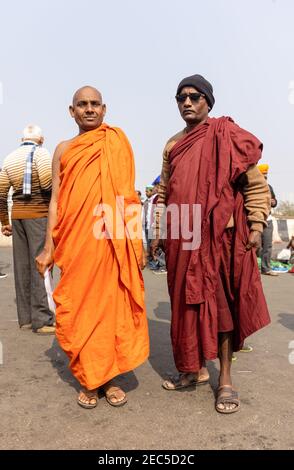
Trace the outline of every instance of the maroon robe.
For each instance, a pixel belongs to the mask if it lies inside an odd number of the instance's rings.
[[[199,204],[201,208],[201,243],[199,248],[187,251],[183,249],[184,238],[172,239],[172,228],[170,216],[167,221],[167,230],[166,253],[168,273],[168,284],[171,301],[172,313],[171,336],[175,361],[178,370],[182,372],[196,372],[202,367],[205,360],[216,359],[218,352],[218,333],[233,331],[233,347],[235,352],[241,348],[246,337],[270,323],[269,315],[262,288],[256,257],[255,250],[246,251],[249,229],[242,194],[238,185],[238,177],[246,171],[250,165],[257,163],[261,156],[262,144],[250,133],[240,128],[229,118],[222,117],[218,119],[209,119],[177,142],[170,152],[170,177],[167,194],[167,205],[175,204],[179,207],[183,204]],[[193,211],[189,210],[189,229],[193,230]],[[230,229],[226,228],[232,214],[234,215],[234,228]]]

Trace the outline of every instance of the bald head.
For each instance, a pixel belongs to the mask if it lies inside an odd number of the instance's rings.
[[[90,86],[84,86],[76,91],[73,97],[73,101],[70,107],[70,115],[74,118],[76,122],[79,127],[80,134],[93,130],[97,128],[102,124],[106,111],[106,107],[102,100],[102,96],[100,92],[95,88]]]
[[[97,99],[101,99],[100,100],[102,104],[102,95],[100,91],[94,87],[90,86],[84,86],[79,89],[74,93],[72,102],[74,107],[78,100],[82,98],[86,95],[86,96],[90,94],[92,96],[96,96]]]

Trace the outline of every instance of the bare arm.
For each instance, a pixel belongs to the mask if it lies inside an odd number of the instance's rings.
[[[66,147],[68,143],[64,142],[57,146],[53,157],[52,164],[52,193],[49,208],[46,237],[44,249],[41,253],[36,259],[37,268],[40,274],[43,276],[47,268],[52,270],[54,262],[54,244],[52,234],[53,230],[57,223],[57,207],[60,183],[60,158]]]

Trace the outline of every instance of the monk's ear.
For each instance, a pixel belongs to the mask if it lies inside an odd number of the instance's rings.
[[[102,105],[103,113],[103,118],[106,114],[107,108],[106,109],[106,104],[104,104]]]
[[[69,110],[71,117],[74,117],[74,109],[72,105],[70,105],[69,108]]]

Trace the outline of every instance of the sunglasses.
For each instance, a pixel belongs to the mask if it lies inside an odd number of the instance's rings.
[[[176,95],[176,101],[179,103],[184,103],[188,97],[192,102],[198,102],[201,97],[205,97],[205,95],[204,94],[195,92],[196,93],[192,93],[188,94],[187,93]]]

